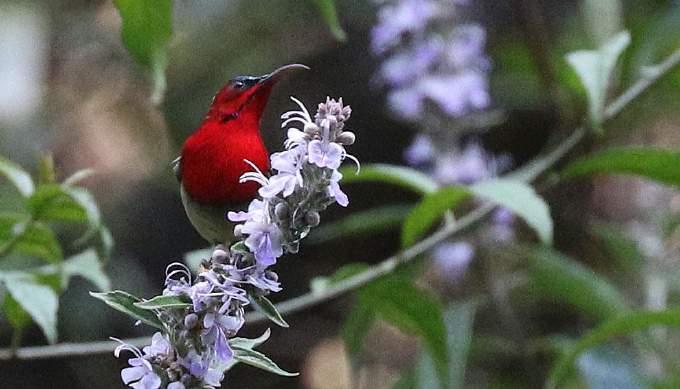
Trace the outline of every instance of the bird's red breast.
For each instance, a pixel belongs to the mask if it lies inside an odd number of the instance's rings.
[[[243,173],[254,170],[244,160],[250,161],[263,172],[269,172],[269,155],[260,134],[260,120],[271,91],[272,84],[265,84],[260,87],[236,96],[226,87],[217,94],[209,112],[198,130],[188,138],[182,149],[180,171],[182,183],[190,196],[199,203],[216,205],[244,203],[255,197],[259,185],[252,182],[239,183],[240,177]]]

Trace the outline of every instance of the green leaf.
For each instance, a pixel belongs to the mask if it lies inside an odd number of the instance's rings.
[[[270,359],[260,352],[250,349],[233,346],[234,355],[234,359],[239,362],[282,376],[296,376],[300,373],[291,373],[284,370],[279,367]]]
[[[402,166],[385,164],[371,164],[362,166],[360,174],[355,174],[353,168],[345,168],[341,169],[343,176],[342,183],[368,182],[377,182],[395,185],[408,189],[420,194],[432,193],[438,189],[438,184],[429,176],[417,170]]]
[[[122,38],[125,45],[135,59],[150,71],[154,82],[154,87],[152,99],[155,103],[160,103],[166,88],[165,71],[167,65],[167,52],[168,44],[172,34],[172,0],[113,0],[119,11],[122,19]]]
[[[627,311],[625,300],[609,282],[592,271],[570,258],[547,248],[539,248],[531,252],[529,256],[529,268],[531,283],[539,295],[552,299],[557,299],[574,306],[582,312],[595,319],[604,320]]]
[[[234,338],[230,338],[229,341],[230,346],[242,349],[247,349],[249,350],[257,347],[270,338],[271,332],[269,328],[259,337],[252,339],[236,337]]]
[[[16,253],[23,254],[39,258],[52,263],[60,262],[63,258],[61,247],[56,237],[51,229],[44,224],[39,222],[23,221],[18,220],[19,215],[14,215],[4,214],[0,216],[0,252]]]
[[[412,209],[411,205],[400,204],[398,205],[388,205],[354,213],[338,221],[322,225],[312,231],[307,240],[307,244],[318,244],[342,238],[358,236],[364,237],[372,234],[384,232],[401,224]]]
[[[446,344],[442,341],[446,336],[446,329],[440,305],[438,301],[428,293],[413,286],[410,280],[393,275],[377,281],[364,287],[360,292],[360,298],[368,304],[383,319],[407,332],[415,334],[422,338],[427,349],[433,359],[437,373],[442,383],[448,384],[448,357]]]
[[[34,184],[30,175],[18,165],[11,161],[3,157],[0,157],[0,174],[9,180],[18,190],[23,197],[28,197],[34,192]]]
[[[635,241],[625,235],[618,226],[599,223],[591,226],[591,232],[601,243],[605,252],[612,261],[617,269],[619,269],[630,274],[638,275],[641,270],[644,263],[644,257],[640,251]]]
[[[630,42],[630,35],[626,30],[615,35],[596,50],[582,50],[569,53],[566,57],[567,61],[575,71],[579,77],[587,93],[589,105],[589,113],[593,126],[599,130],[604,119],[604,108],[610,81],[618,59]]]
[[[454,304],[448,307],[444,314],[444,321],[446,328],[446,341],[448,350],[449,368],[449,389],[461,389],[465,387],[465,373],[467,361],[473,334],[473,324],[477,306],[476,302],[464,302]]]
[[[139,302],[135,302],[133,306],[146,310],[155,310],[167,308],[183,308],[191,306],[189,299],[185,296],[169,296],[159,295],[161,296],[156,296],[150,299]]]
[[[86,212],[74,201],[66,194],[60,185],[56,184],[46,184],[38,187],[36,191],[30,196],[27,202],[27,206],[34,219],[38,220],[53,221],[76,222],[84,222],[88,221]]]
[[[646,147],[628,147],[626,148],[611,148],[576,161],[567,166],[562,173],[563,177],[568,178],[598,173],[613,174],[631,174],[640,176],[679,188],[680,188],[680,152]]]
[[[201,249],[188,252],[183,255],[184,259],[184,263],[193,271],[197,271],[200,267],[201,262],[206,259],[210,259],[212,254],[212,248],[204,248],[206,249]]]
[[[408,247],[412,245],[416,242],[439,220],[448,212],[470,196],[469,192],[465,187],[454,187],[443,188],[433,193],[428,194],[415,206],[406,219],[403,225],[402,230],[401,239],[403,247]]]
[[[66,259],[62,264],[44,266],[39,269],[39,274],[61,274],[61,289],[67,289],[70,278],[76,276],[80,276],[89,281],[100,290],[109,290],[111,286],[110,280],[103,269],[103,265],[94,249],[89,249]]]
[[[135,306],[135,303],[141,302],[141,299],[126,292],[118,290],[114,291],[100,293],[94,292],[90,292],[90,295],[102,301],[111,307],[133,318],[153,327],[163,330],[164,326],[158,317],[152,312]]]
[[[373,307],[369,304],[362,300],[360,296],[350,312],[343,326],[341,334],[348,354],[351,358],[358,354],[362,350],[363,343],[375,320],[376,316]]]
[[[566,378],[573,363],[582,353],[596,346],[604,343],[614,338],[630,334],[656,326],[661,326],[680,327],[680,309],[671,309],[662,311],[638,311],[625,313],[619,316],[605,322],[584,336],[569,350],[559,358],[550,372],[548,381],[546,385],[547,388],[554,388]]]
[[[249,300],[253,307],[268,318],[273,322],[281,327],[288,328],[289,324],[285,321],[274,305],[270,300],[263,296],[257,296],[249,295]]]
[[[63,181],[63,185],[68,186],[73,186],[94,175],[95,171],[92,169],[82,169],[77,171],[68,177]]]
[[[542,198],[538,196],[532,187],[522,182],[508,179],[493,179],[480,182],[469,187],[470,191],[476,195],[506,208],[513,212],[525,221],[530,227],[534,229],[543,243],[548,244],[552,244],[553,228],[553,224],[548,206]]]
[[[27,326],[31,323],[31,317],[21,306],[10,294],[6,294],[4,297],[2,309],[5,315],[5,317],[15,331],[21,331]]]
[[[57,339],[57,323],[58,297],[52,288],[41,284],[37,282],[34,276],[27,274],[22,277],[6,277],[3,281],[7,290],[21,307],[22,309],[26,311],[41,329],[50,344],[56,343]]]
[[[334,0],[313,0],[321,15],[329,27],[331,32],[336,39],[340,41],[346,41],[346,34],[340,25],[338,17]]]

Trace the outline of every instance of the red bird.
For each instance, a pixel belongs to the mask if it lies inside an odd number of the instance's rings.
[[[240,175],[254,169],[244,161],[249,160],[263,172],[269,171],[269,154],[260,135],[260,121],[273,87],[284,74],[297,69],[309,69],[306,65],[292,64],[277,69],[271,73],[261,76],[243,76],[235,77],[217,93],[208,112],[199,128],[185,141],[179,158],[173,161],[173,167],[180,183],[182,201],[189,219],[200,235],[213,244],[229,242],[233,234],[233,225],[225,219],[226,211],[240,209],[257,195],[258,185],[253,182],[239,183]]]

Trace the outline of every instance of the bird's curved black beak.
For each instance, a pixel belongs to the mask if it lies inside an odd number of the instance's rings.
[[[308,66],[301,64],[288,64],[290,65],[285,65],[279,68],[268,74],[261,76],[257,84],[271,83],[279,81],[283,76],[297,70],[311,70]]]

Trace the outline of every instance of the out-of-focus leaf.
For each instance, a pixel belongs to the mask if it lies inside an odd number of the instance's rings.
[[[101,215],[97,203],[91,193],[84,189],[65,186],[63,189],[68,196],[85,211],[89,225],[93,231],[101,225]]]
[[[631,334],[635,332],[657,326],[663,326],[680,327],[680,309],[670,309],[662,311],[639,311],[624,313],[603,323],[584,336],[569,350],[558,359],[549,374],[549,379],[547,383],[547,388],[554,388],[566,378],[573,363],[583,352],[608,341],[613,338]]]
[[[591,317],[600,320],[604,320],[627,311],[627,306],[624,299],[614,287],[605,279],[568,257],[547,248],[539,248],[531,252],[529,256],[529,269],[531,280],[531,285],[542,296],[560,300],[574,306]]]
[[[446,336],[446,329],[440,304],[435,298],[426,292],[413,286],[410,280],[393,275],[377,281],[364,287],[360,292],[360,298],[368,304],[381,318],[407,332],[415,334],[422,338],[424,344],[434,361],[436,372],[444,386],[448,384],[448,356],[446,343],[442,341]]]
[[[362,211],[356,212],[338,221],[331,223],[322,225],[312,231],[307,240],[307,244],[318,244],[333,240],[354,236],[366,237],[370,234],[382,232],[398,226],[402,223],[412,208],[412,205],[389,205]]]
[[[242,349],[246,349],[250,350],[260,345],[270,338],[271,330],[268,328],[260,337],[252,339],[244,338],[237,337],[229,339],[229,343],[232,347],[236,347]]]
[[[28,197],[34,192],[34,184],[30,175],[18,165],[11,161],[3,157],[0,157],[0,175],[8,179],[18,190],[23,197]]]
[[[26,221],[19,221],[16,216],[8,214],[2,214],[0,217],[0,252],[18,253],[36,257],[52,263],[60,262],[63,258],[61,247],[52,230],[42,223]]]
[[[234,358],[237,362],[246,364],[281,376],[296,376],[300,373],[291,373],[282,369],[270,359],[260,352],[250,349],[233,346]]]
[[[103,265],[94,249],[89,249],[68,258],[62,263],[55,265],[51,265],[43,266],[38,270],[39,274],[47,275],[52,274],[61,274],[60,289],[67,289],[70,278],[76,276],[80,276],[89,281],[99,289],[105,291],[110,289],[111,285],[110,279],[103,270]]]
[[[25,312],[26,311],[41,329],[50,344],[54,344],[57,339],[57,327],[56,323],[58,306],[58,297],[53,289],[37,282],[35,278],[30,273],[22,277],[8,277],[4,278],[3,282],[8,291]]]
[[[111,307],[131,317],[155,328],[163,330],[164,326],[158,317],[153,312],[135,306],[135,303],[141,302],[141,299],[126,292],[118,290],[114,291],[100,293],[96,292],[90,292],[90,295],[102,301]]]
[[[63,185],[68,186],[73,186],[90,177],[94,175],[95,171],[92,169],[82,169],[77,171],[68,177],[63,181]]]
[[[27,202],[28,209],[36,220],[75,222],[86,222],[88,219],[86,211],[77,203],[65,193],[61,186],[57,184],[48,184],[39,186],[35,192],[30,197]]]
[[[571,163],[562,173],[564,177],[569,178],[585,175],[602,173],[609,174],[631,174],[640,176],[679,188],[680,188],[680,152],[655,148],[635,147],[628,148],[614,148],[602,151]]]
[[[392,388],[393,389],[420,389],[418,385],[416,373],[415,371],[408,371],[402,374],[402,375]]]
[[[191,306],[189,298],[185,296],[168,296],[162,295],[160,296],[156,296],[150,299],[134,303],[134,306],[146,310],[152,310],[168,308],[183,308]]]
[[[100,225],[98,232],[98,237],[96,241],[96,248],[97,252],[101,259],[105,262],[111,257],[115,243],[112,235],[109,229],[103,225]]]
[[[401,238],[403,247],[408,247],[414,244],[419,239],[439,220],[450,210],[455,207],[470,196],[470,192],[464,187],[453,186],[440,189],[436,192],[427,195],[415,206],[406,219],[403,225]]]
[[[150,71],[154,84],[152,99],[155,103],[160,103],[166,88],[165,71],[167,64],[167,49],[172,33],[172,0],[113,0],[119,11],[122,19],[122,38],[125,45],[135,59]]]
[[[343,326],[341,335],[344,341],[347,353],[351,358],[358,354],[362,349],[363,343],[375,320],[375,313],[373,307],[362,300],[360,295],[357,301],[352,308]]]
[[[210,258],[212,254],[212,248],[204,248],[206,249],[201,249],[188,252],[184,254],[184,263],[193,271],[197,271],[200,267],[201,262],[206,259]]]
[[[4,297],[2,308],[5,317],[15,331],[20,331],[22,330],[31,323],[31,317],[12,296],[11,294],[6,294]]]
[[[589,350],[582,354],[578,359],[576,364],[581,375],[584,379],[589,389],[608,389],[612,388],[623,389],[644,389],[650,387],[642,379],[639,369],[634,362],[636,358],[634,354],[620,347],[616,347],[607,345],[602,345]]]
[[[596,50],[584,50],[572,52],[566,55],[566,59],[578,75],[587,93],[589,105],[589,113],[593,127],[599,130],[603,121],[604,109],[610,80],[619,57],[630,43],[630,35],[626,30],[615,35]]]
[[[342,183],[369,182],[377,182],[396,185],[413,191],[420,194],[432,193],[438,189],[438,184],[429,176],[421,172],[411,168],[396,165],[382,164],[363,165],[360,174],[355,174],[353,168],[345,168],[341,169],[343,176]]]
[[[640,271],[643,264],[643,256],[635,242],[623,234],[621,230],[612,225],[602,224],[595,224],[591,229],[591,233],[600,240],[606,253],[617,264],[617,268],[629,273],[636,274]]]
[[[327,24],[331,32],[336,39],[340,41],[346,41],[346,33],[342,28],[339,21],[335,4],[335,0],[313,0],[314,3]]]
[[[443,315],[447,333],[446,340],[448,350],[449,368],[449,389],[463,389],[465,386],[465,373],[473,332],[473,325],[476,308],[476,303],[472,302],[464,302],[454,304],[448,307]]]
[[[263,314],[273,322],[281,327],[288,328],[289,324],[284,320],[282,316],[278,311],[275,306],[270,300],[263,296],[258,296],[248,295],[249,299],[252,306],[258,311]]]
[[[470,191],[477,196],[502,206],[510,210],[524,220],[530,227],[534,229],[543,243],[548,244],[552,244],[553,224],[549,208],[543,199],[536,194],[532,187],[522,182],[508,179],[492,179],[480,182],[469,187]]]

